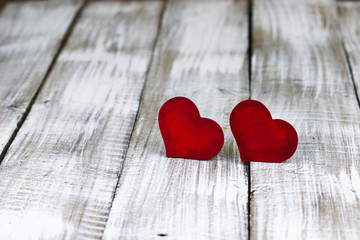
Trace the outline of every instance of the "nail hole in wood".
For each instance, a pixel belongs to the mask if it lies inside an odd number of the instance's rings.
[[[161,234],[157,234],[157,236],[164,237],[168,236],[168,234],[164,234],[160,233]]]

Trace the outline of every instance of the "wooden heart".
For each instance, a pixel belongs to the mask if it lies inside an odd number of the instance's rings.
[[[298,136],[296,131],[292,125],[285,121],[277,119],[272,119],[270,112],[262,103],[254,100],[247,100],[239,103],[233,110],[230,116],[230,122],[231,128],[239,149],[241,158],[243,162],[253,161],[264,162],[282,162],[290,158],[295,153],[298,143]]]
[[[221,149],[224,143],[224,136],[221,127],[213,120],[201,117],[198,109],[192,101],[184,97],[175,97],[164,103],[159,112],[158,120],[160,129],[165,145],[167,157],[177,157],[204,160],[210,159],[217,155]]]

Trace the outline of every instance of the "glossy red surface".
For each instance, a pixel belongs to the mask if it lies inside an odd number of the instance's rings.
[[[221,127],[213,120],[201,117],[198,109],[192,101],[183,97],[175,97],[164,103],[159,112],[159,118],[158,116],[160,130],[165,144],[166,152],[167,157],[177,157],[204,160],[210,159],[217,155],[221,149],[224,143],[224,136]]]
[[[243,162],[253,161],[266,162],[282,162],[290,158],[295,153],[298,143],[298,138],[297,133],[293,126],[284,120],[272,119],[270,112],[262,103],[254,100],[247,100],[238,104],[233,110],[230,116],[230,122],[231,128],[239,149],[241,158]]]

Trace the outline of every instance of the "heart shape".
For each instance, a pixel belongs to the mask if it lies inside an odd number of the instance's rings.
[[[217,155],[221,149],[224,143],[224,136],[221,127],[213,120],[201,117],[198,109],[192,101],[184,97],[175,97],[164,103],[159,112],[158,120],[160,129],[165,145],[167,157],[177,157],[204,160],[210,159]]]
[[[296,131],[292,125],[285,121],[277,119],[273,119],[268,109],[260,102],[253,100],[247,100],[239,103],[233,110],[230,116],[230,125],[239,149],[240,155],[243,162],[253,161],[264,162],[282,162],[290,158],[295,153],[298,142],[298,136]]]

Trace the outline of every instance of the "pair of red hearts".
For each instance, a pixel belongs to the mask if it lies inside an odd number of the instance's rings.
[[[230,116],[230,125],[239,149],[241,158],[243,162],[253,161],[266,162],[283,162],[292,156],[295,152],[298,142],[298,137],[295,129],[288,122],[276,119],[272,119],[270,112],[262,103],[252,100],[247,100],[239,103],[233,110]],[[210,159],[219,153],[224,143],[224,135],[220,126],[213,120],[201,117],[198,109],[192,101],[183,97],[176,97],[167,101],[161,108],[159,112],[159,123],[160,129],[165,145],[167,157],[177,157],[204,160]]]

